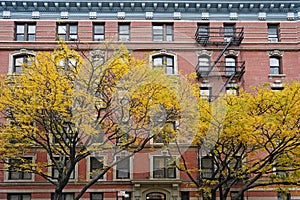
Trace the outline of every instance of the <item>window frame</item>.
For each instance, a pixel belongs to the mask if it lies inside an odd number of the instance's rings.
[[[24,182],[29,182],[34,181],[34,173],[32,173],[21,171],[10,171],[10,167],[8,167],[5,173],[5,181],[8,182],[17,182],[22,181],[22,182],[26,181]],[[35,158],[36,157],[28,155],[30,156],[23,156],[23,158],[25,158],[29,160],[30,159],[32,164],[36,163],[35,162]],[[18,174],[19,178],[11,178],[12,174],[10,173],[14,173]],[[26,173],[29,177],[30,176],[29,178],[24,178],[24,177]],[[8,162],[10,162],[10,159],[8,159]]]
[[[72,195],[72,200],[74,199],[75,193],[73,192],[64,192],[63,191],[61,200],[67,200],[66,197],[68,195]],[[54,193],[51,193],[51,200],[54,198]]]
[[[153,156],[153,161],[152,159],[153,164],[153,168],[152,175],[153,179],[177,179],[176,165],[174,163],[174,166],[169,166],[173,164],[170,162],[174,162],[174,158],[173,158],[170,156],[165,156],[160,155],[156,156]],[[159,164],[162,161],[163,162],[163,166],[162,169]],[[162,172],[162,175],[157,174],[157,172]],[[169,159],[172,159],[172,161],[167,160]],[[157,162],[158,164],[159,166],[157,166]]]
[[[279,42],[280,38],[279,37],[279,24],[269,23],[268,25],[267,23],[268,29],[268,42]]]
[[[157,42],[170,42],[174,41],[174,24],[172,23],[153,23],[152,26],[152,41]],[[159,27],[161,27],[161,32],[159,33],[155,31]],[[169,32],[170,31],[172,32]]]
[[[278,75],[282,74],[282,69],[281,58],[279,57],[273,56],[272,55],[269,59],[270,74],[273,75]],[[276,65],[272,64],[272,60],[274,61],[275,59],[277,63],[278,61],[278,65]],[[274,70],[278,71],[277,73],[273,73],[275,72]]]
[[[223,24],[224,30],[224,40],[225,42],[229,42],[232,37],[235,37],[236,31],[236,24],[234,23],[225,23]]]
[[[214,179],[214,175],[215,169],[214,160],[212,156],[205,156],[201,158],[201,178],[204,179]],[[211,165],[207,167],[206,166],[204,167],[204,161],[208,161],[211,163],[205,164],[206,165]],[[207,175],[203,175],[206,174],[210,174],[209,176]],[[203,171],[206,170],[206,172]]]
[[[197,28],[198,32],[198,36],[202,38],[204,37],[205,38],[209,38],[210,32],[210,24],[208,23],[198,23],[197,26],[198,30]]]
[[[118,23],[118,41],[123,42],[130,41],[130,35],[131,29],[130,25],[132,24],[129,23]],[[122,27],[126,27],[126,30],[122,30],[121,31]]]
[[[10,200],[14,200],[16,199],[11,197],[14,195],[17,196],[17,199],[20,200],[28,200],[28,198],[26,199],[23,197],[25,196],[29,196],[29,199],[30,200],[31,200],[31,193],[8,193],[7,195],[7,199]]]
[[[156,55],[152,57],[153,66],[154,68],[157,67],[164,67],[165,69],[166,74],[169,75],[175,75],[175,68],[174,57],[170,55]],[[155,60],[159,60],[157,59],[161,59],[161,64],[159,64],[155,65]],[[168,62],[171,61],[171,63]]]
[[[210,71],[211,67],[211,62],[210,57],[206,56],[198,56],[198,72],[199,70],[201,74],[201,72],[204,73],[208,73]],[[205,61],[203,60],[204,58],[205,60]],[[200,60],[202,59],[203,61]],[[203,64],[205,65],[202,65]],[[204,69],[206,70],[203,70]]]
[[[93,23],[93,41],[105,41],[105,23],[104,23],[98,22],[100,23]],[[97,26],[102,27],[100,28],[104,30],[103,31],[98,33],[97,31],[96,33],[96,27],[99,27]],[[95,35],[96,36],[100,36],[101,39],[96,39]]]
[[[57,23],[56,26],[56,34],[57,40],[68,41],[78,41],[78,23],[72,22],[68,23],[69,22],[65,23]],[[61,30],[59,30],[61,26],[65,26],[65,30],[64,33],[60,34],[59,31]],[[71,33],[71,27],[76,27],[76,34]],[[64,36],[63,38],[59,35],[63,35]],[[72,36],[77,36],[74,38],[72,38]]]
[[[15,41],[36,41],[36,22],[16,22],[15,25]],[[18,30],[18,26],[23,26],[24,33],[23,31],[23,33],[19,33]],[[30,33],[30,26],[33,26],[34,28],[34,32],[32,33]],[[23,40],[18,39],[18,36],[22,35],[23,35]],[[30,36],[33,36],[33,38],[32,40]]]
[[[104,193],[102,192],[90,192],[90,200],[103,200],[104,198]],[[101,195],[101,198],[94,198],[93,195]]]
[[[235,74],[237,69],[237,58],[232,56],[227,56],[229,57],[225,57],[225,75],[227,76],[231,76]]]
[[[131,178],[132,171],[131,170],[132,163],[131,159],[132,159],[131,157],[127,157],[127,155],[120,155],[116,156],[116,162],[118,162],[115,166],[114,170],[115,172],[115,180],[130,180]],[[120,176],[120,172],[122,173],[126,173],[126,176]],[[127,166],[125,167],[120,165],[124,164],[124,161],[129,163],[125,163]],[[120,162],[119,159],[122,159]],[[122,171],[123,170],[125,171]]]
[[[102,164],[102,169],[104,169],[105,161],[106,157],[101,155],[100,156],[96,155],[93,155],[89,157],[87,164],[87,170],[88,168],[87,173],[88,171],[87,176],[87,177],[92,180],[93,179],[92,175],[93,177],[92,171],[97,169],[99,168],[92,167],[92,159],[97,159],[99,162],[101,165]],[[106,175],[105,173],[99,180],[100,181],[105,180],[106,178],[105,174]],[[103,161],[102,162],[103,163],[100,163],[100,162],[99,160]],[[97,175],[97,172],[96,173]]]
[[[55,175],[55,173],[57,173],[58,176],[58,172],[55,171],[59,170],[53,167],[56,167],[52,165],[54,165],[54,163],[52,163],[52,161],[48,155],[48,162],[49,166],[48,169],[48,173],[52,175],[50,176],[57,178]],[[78,165],[76,165],[70,177],[70,181],[75,181],[77,179]],[[59,160],[59,156],[58,155],[54,155],[55,160],[57,157]]]

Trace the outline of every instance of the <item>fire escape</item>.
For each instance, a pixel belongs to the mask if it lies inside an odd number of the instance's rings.
[[[195,35],[195,39],[197,43],[201,45],[205,49],[217,49],[217,52],[220,52],[218,56],[214,56],[215,59],[212,63],[210,60],[206,63],[199,59],[199,61],[196,68],[196,72],[199,80],[203,83],[213,83],[214,91],[210,91],[210,99],[214,99],[222,92],[233,84],[237,85],[240,83],[244,73],[245,73],[245,62],[238,60],[238,55],[232,56],[228,55],[228,52],[232,51],[229,47],[236,47],[233,49],[238,49],[237,47],[240,45],[244,37],[244,32],[243,27],[237,27],[233,26],[228,28],[229,27],[203,27],[199,26]],[[225,58],[224,54],[227,54]]]

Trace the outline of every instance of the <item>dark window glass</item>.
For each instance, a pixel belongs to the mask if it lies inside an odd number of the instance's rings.
[[[20,194],[8,194],[8,200],[31,200],[31,194],[24,194],[18,193]]]
[[[32,178],[32,173],[24,172],[24,170],[18,168],[19,165],[27,163],[30,164],[32,163],[32,157],[24,157],[23,159],[19,160],[15,160],[13,159],[9,160],[10,165],[11,164],[8,170],[8,179],[11,180],[31,180]]]
[[[95,178],[100,174],[102,169],[103,169],[104,165],[103,164],[103,157],[91,157],[90,160],[90,173],[91,173],[90,177],[91,179]],[[103,176],[101,176],[101,179],[103,179]]]
[[[74,193],[63,193],[62,196],[61,200],[74,200]],[[54,193],[51,193],[51,199],[54,199]]]
[[[119,179],[126,179],[130,178],[130,159],[128,158],[117,158],[122,160],[120,162],[119,161],[116,167],[116,178]]]
[[[203,157],[201,160],[201,166],[202,174],[202,178],[206,178],[208,179],[213,178],[214,168],[213,158],[209,156],[207,157]]]
[[[184,191],[182,192],[181,193],[181,200],[189,200],[190,199],[190,195],[188,191]]]
[[[102,192],[99,192],[95,193],[90,193],[90,200],[103,200],[103,193]]]
[[[153,167],[154,165],[153,174],[153,178],[176,178],[176,171],[175,164],[172,158],[170,157],[164,157],[158,156],[153,158]]]
[[[15,40],[18,41],[35,41],[36,39],[36,24],[34,23],[17,23],[15,29]]]
[[[32,62],[31,55],[25,54],[20,55],[14,56],[13,67],[13,72],[17,74],[21,74],[22,73],[22,69],[24,65],[29,64]]]

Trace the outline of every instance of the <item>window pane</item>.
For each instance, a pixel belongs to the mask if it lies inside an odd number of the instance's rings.
[[[103,200],[103,193],[91,193],[91,200]]]
[[[17,32],[18,34],[26,32],[25,31],[25,25],[17,25]]]
[[[279,66],[279,59],[275,58],[270,58],[270,66]]]
[[[94,33],[97,34],[104,34],[104,26],[102,25],[94,25]]]
[[[94,35],[94,40],[96,41],[100,41],[104,40],[104,35]]]
[[[229,66],[235,66],[236,62],[235,64],[235,59],[233,58],[227,58],[225,59],[226,61],[226,67]]]
[[[119,25],[119,34],[129,34],[129,25]]]
[[[16,38],[17,36],[16,40],[19,41],[24,41],[25,38],[24,35],[17,35]]]
[[[66,34],[66,25],[59,25],[58,28],[58,34]]]
[[[119,40],[122,41],[129,41],[129,35],[119,35]]]
[[[129,158],[128,158],[126,159],[125,159],[121,161],[117,164],[117,178],[129,178]]]
[[[171,25],[166,25],[166,34],[169,34],[167,35],[172,34],[173,34],[173,26]]]
[[[28,41],[35,41],[35,35],[28,35]]]
[[[162,66],[163,64],[163,58],[161,57],[157,57],[159,58],[154,58],[153,63],[154,66]]]
[[[77,34],[77,25],[70,25],[69,29],[70,27],[70,34]]]
[[[153,26],[153,35],[161,34],[162,36],[163,32],[163,26]]]
[[[36,30],[36,26],[34,25],[28,25],[28,33],[31,34],[35,34]]]
[[[270,68],[270,74],[280,74],[279,68]]]

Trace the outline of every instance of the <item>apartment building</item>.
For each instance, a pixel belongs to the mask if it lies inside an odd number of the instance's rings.
[[[146,0],[142,1],[116,0],[107,1],[83,0],[72,1],[60,0],[51,1],[39,0],[16,0],[12,1],[0,0],[0,74],[20,73],[22,63],[28,61],[28,56],[34,56],[37,51],[50,51],[57,47],[58,40],[64,40],[69,46],[76,45],[82,50],[92,53],[103,43],[108,42],[115,45],[125,44],[134,56],[149,59],[149,65],[163,65],[168,75],[188,74],[196,72],[202,96],[211,100],[215,99],[220,93],[228,92],[237,94],[239,89],[251,90],[249,86],[260,86],[267,82],[272,89],[281,89],[284,83],[294,80],[300,81],[300,55],[299,51],[300,33],[300,2],[291,0],[255,1],[251,0],[223,1],[216,0],[206,1],[171,0],[159,1]],[[153,151],[149,148],[142,153],[137,154],[121,163],[107,173],[103,178],[86,192],[82,199],[101,200],[123,199],[142,200],[189,200],[204,199],[198,192],[184,172],[180,172],[175,168],[163,168],[168,161],[165,150]],[[7,170],[0,170],[0,199],[16,200],[36,200],[51,199],[51,194],[54,190],[51,185],[38,176],[24,172],[11,172]],[[102,165],[92,156],[79,164],[70,183],[65,190],[65,199],[69,200],[79,191],[80,183],[89,178],[89,171]],[[250,200],[300,199],[300,192],[291,193],[291,197],[281,197],[276,191],[269,189],[254,189],[244,194],[244,198]],[[194,161],[190,164],[197,166],[201,157],[197,148],[191,147],[185,153]],[[30,159],[46,159],[47,155],[38,155]]]

